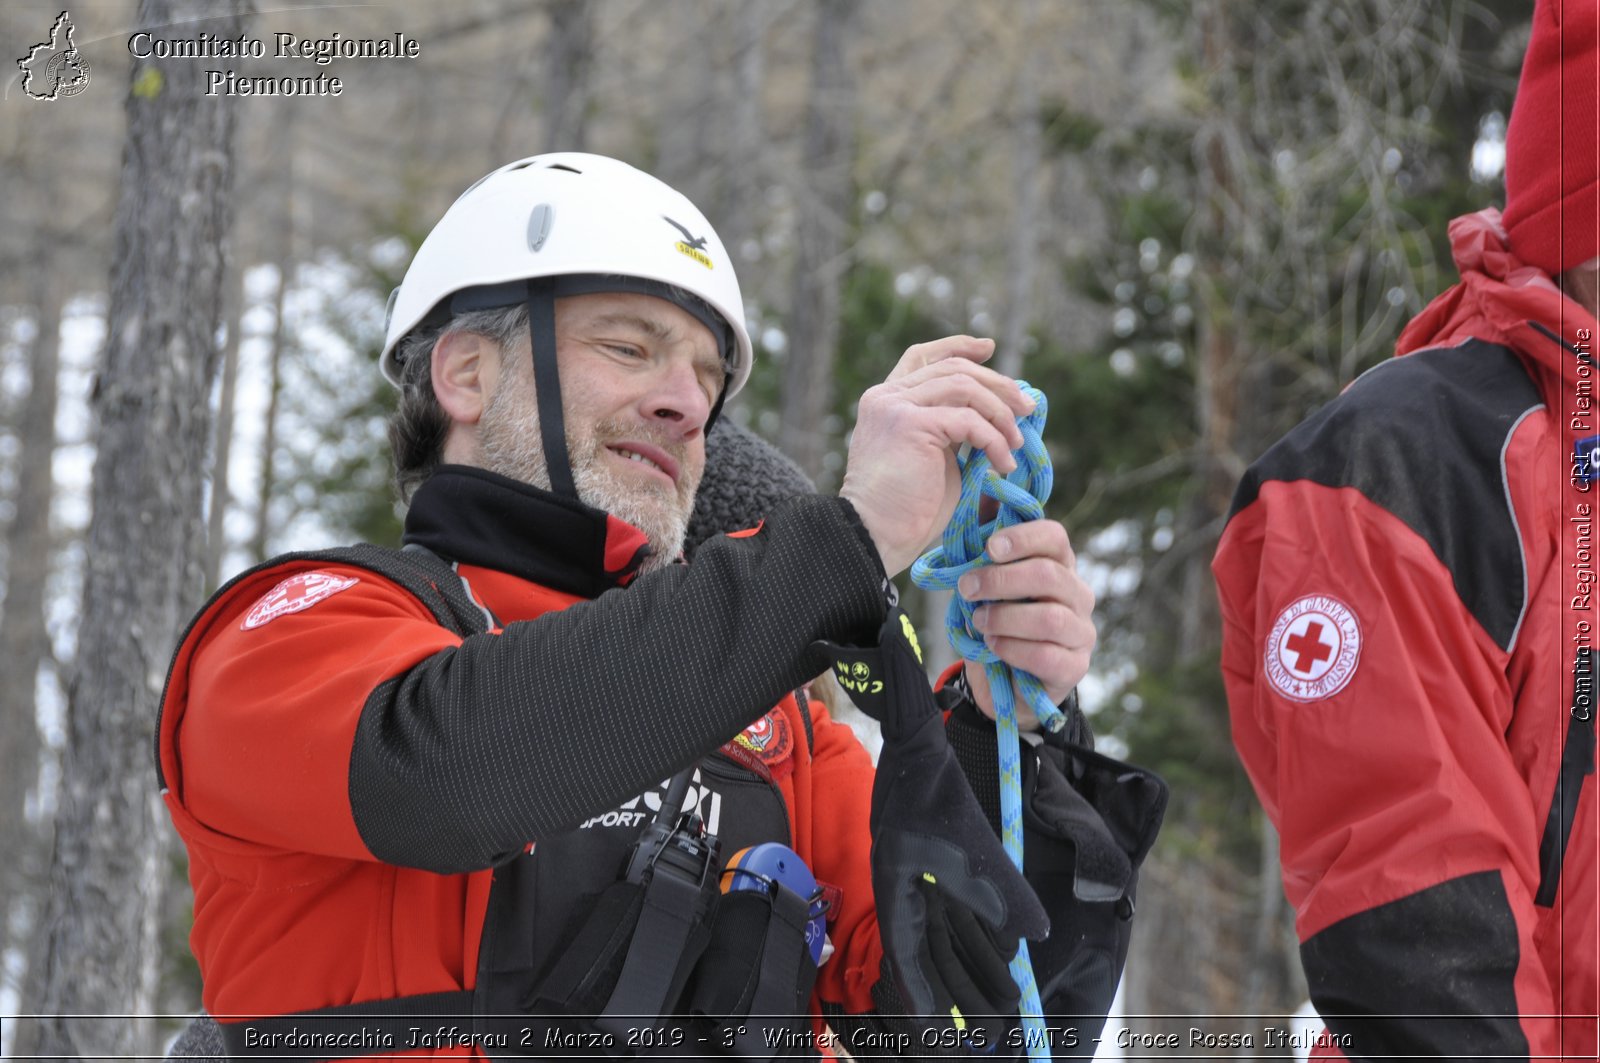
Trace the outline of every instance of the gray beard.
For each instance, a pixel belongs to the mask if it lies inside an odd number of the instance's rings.
[[[573,480],[580,500],[641,530],[653,549],[641,566],[641,572],[655,571],[676,561],[682,550],[700,476],[682,467],[677,489],[621,483],[605,465],[605,440],[623,438],[628,427],[608,420],[581,431],[568,427],[567,445]],[[552,489],[544,451],[536,403],[521,381],[506,381],[491,397],[478,425],[482,464],[491,472],[547,490]]]

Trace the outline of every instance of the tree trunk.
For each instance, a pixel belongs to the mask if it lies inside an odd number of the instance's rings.
[[[37,1000],[39,1054],[51,1059],[148,1053],[155,1049],[152,1022],[88,1017],[148,1014],[155,1000],[160,954],[158,935],[168,833],[150,757],[160,689],[179,628],[200,591],[203,472],[210,425],[209,393],[217,362],[216,340],[231,210],[234,115],[232,107],[204,96],[204,63],[154,59],[133,60],[110,289],[107,341],[91,398],[97,429],[77,666],[69,686],[62,782],[41,970],[32,978]],[[141,0],[138,25],[154,28],[204,21],[207,31],[225,39],[243,32],[243,0]]]
[[[719,140],[727,122],[716,105],[727,95],[715,22],[720,21],[720,13],[701,4],[683,4],[683,18],[665,32],[662,46],[675,55],[701,52],[706,69],[705,77],[688,79],[669,76],[654,89],[656,116],[655,136],[650,137],[653,160],[648,168],[658,179],[688,195],[716,222],[722,219],[709,211],[718,202],[707,194],[716,185],[715,177],[721,169]],[[719,225],[719,235],[728,238]]]
[[[1016,379],[1023,375],[1024,346],[1033,315],[1033,294],[1038,268],[1038,248],[1042,192],[1042,137],[1038,112],[1038,50],[1033,44],[1038,18],[1038,0],[1028,0],[1021,13],[1024,56],[1018,72],[1016,94],[1018,112],[1014,134],[1015,206],[1006,273],[1006,316],[994,363],[998,372]]]
[[[818,0],[810,86],[802,159],[806,160],[797,197],[795,273],[789,325],[779,445],[823,489],[829,480],[822,465],[828,442],[825,420],[831,408],[834,357],[839,335],[842,283],[846,267],[845,243],[852,217],[855,101],[855,83],[845,53],[859,10],[859,0]]]
[[[748,241],[761,239],[759,201],[765,186],[765,142],[761,101],[765,66],[764,35],[772,13],[765,5],[746,3],[737,6],[728,17],[733,38],[732,93],[727,102],[731,110],[728,127],[730,142],[723,147],[724,158],[738,162],[723,168],[724,215],[713,219],[732,257],[742,268],[752,264],[743,251]],[[752,276],[743,282],[747,298],[757,289]]]
[[[13,520],[7,534],[4,610],[0,612],[0,661],[4,661],[8,680],[0,684],[0,851],[8,855],[0,864],[0,951],[19,943],[45,891],[37,880],[42,860],[40,827],[26,818],[26,800],[38,776],[42,748],[37,724],[35,696],[40,669],[52,656],[45,615],[45,587],[51,566],[52,540],[50,524],[59,369],[59,343],[63,301],[61,270],[48,249],[48,239],[35,262],[37,286],[34,307],[36,333],[28,353],[29,392],[20,404],[16,427],[20,442]]]
[[[1199,212],[1202,246],[1216,249],[1200,258],[1210,267],[1202,271],[1201,289],[1208,306],[1201,319],[1194,401],[1197,428],[1196,467],[1186,521],[1186,535],[1202,537],[1207,546],[1195,550],[1185,565],[1181,586],[1181,625],[1176,647],[1179,661],[1217,651],[1220,624],[1209,560],[1243,468],[1236,448],[1239,401],[1239,368],[1248,358],[1245,309],[1233,304],[1241,263],[1228,251],[1238,239],[1232,213],[1237,194],[1232,164],[1225,144],[1236,134],[1229,128],[1238,117],[1216,110],[1203,134],[1198,175],[1204,198]],[[1211,3],[1197,13],[1203,61],[1213,70],[1224,68],[1235,49],[1222,5]]]
[[[1259,1014],[1263,1012],[1277,957],[1274,947],[1283,905],[1279,874],[1280,847],[1278,832],[1264,815],[1261,820],[1256,902],[1245,984],[1245,1009],[1247,1013]]]
[[[271,502],[277,487],[274,461],[276,452],[284,357],[289,340],[286,319],[287,292],[294,272],[292,218],[292,192],[286,197],[284,226],[275,264],[278,279],[274,295],[274,326],[268,360],[268,397],[260,449],[258,490],[256,504],[256,522],[250,545],[251,558],[258,563],[267,559],[272,530]]]
[[[209,591],[219,586],[226,545],[225,520],[231,502],[230,475],[231,452],[235,427],[235,407],[242,325],[245,309],[243,269],[236,267],[224,281],[224,317],[227,333],[223,355],[221,391],[219,397],[213,456],[204,574],[205,586]]]
[[[248,553],[255,563],[266,561],[273,530],[271,503],[277,489],[274,461],[278,445],[279,411],[283,380],[283,363],[290,338],[286,318],[287,295],[296,269],[295,245],[298,228],[294,160],[293,127],[290,122],[291,111],[284,110],[274,124],[273,135],[276,156],[281,159],[281,198],[274,250],[273,266],[276,276],[273,306],[273,327],[268,356],[268,397],[260,446],[255,521]]]
[[[545,151],[586,151],[587,120],[590,98],[590,80],[594,51],[594,15],[591,0],[552,0],[547,4],[551,19],[546,47]]]

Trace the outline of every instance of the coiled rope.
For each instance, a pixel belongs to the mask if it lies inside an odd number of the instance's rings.
[[[962,479],[961,497],[939,545],[914,562],[910,577],[921,588],[933,590],[954,589],[962,575],[988,563],[984,548],[994,531],[1043,517],[1053,482],[1053,470],[1042,436],[1048,405],[1043,393],[1019,380],[1019,386],[1036,404],[1034,411],[1017,422],[1025,443],[1014,455],[1019,467],[1005,478],[993,470],[987,456],[977,448],[959,460]],[[1046,729],[1058,733],[1067,721],[1048,697],[1040,680],[1025,671],[1014,671],[988,647],[972,625],[972,613],[977,604],[955,594],[946,615],[946,632],[955,651],[963,658],[984,665],[995,707],[1000,778],[1001,834],[1003,846],[1020,873],[1023,863],[1020,744],[1013,682]],[[1009,968],[1021,994],[1021,1014],[1029,1056],[1036,1060],[1050,1060],[1050,1044],[1026,942],[1022,940]],[[995,519],[980,524],[980,504],[986,495],[1000,504]]]

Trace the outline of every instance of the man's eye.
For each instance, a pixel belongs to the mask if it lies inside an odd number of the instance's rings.
[[[606,344],[605,347],[612,352],[629,359],[639,359],[645,357],[644,352],[639,348],[630,345],[620,344]]]

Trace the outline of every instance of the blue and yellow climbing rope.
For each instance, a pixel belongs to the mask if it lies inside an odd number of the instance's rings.
[[[984,552],[989,538],[997,530],[1042,517],[1053,483],[1053,469],[1042,438],[1048,403],[1040,391],[1019,380],[1019,386],[1036,404],[1034,411],[1017,422],[1024,440],[1022,448],[1014,453],[1019,467],[1004,478],[994,471],[985,453],[975,449],[961,460],[962,492],[940,545],[920,557],[911,568],[911,580],[924,589],[954,589],[963,574],[989,562]],[[1023,865],[1020,743],[1013,683],[1046,729],[1056,733],[1067,722],[1035,676],[1009,668],[975,633],[971,618],[975,603],[953,595],[946,617],[947,634],[956,652],[965,659],[984,665],[994,702],[998,741],[1002,843],[1019,872]],[[1049,1041],[1026,941],[1021,941],[1009,968],[1021,994],[1020,1010],[1029,1057],[1036,1060],[1050,1060]],[[986,495],[998,501],[997,517],[986,523],[980,522],[980,505]]]

